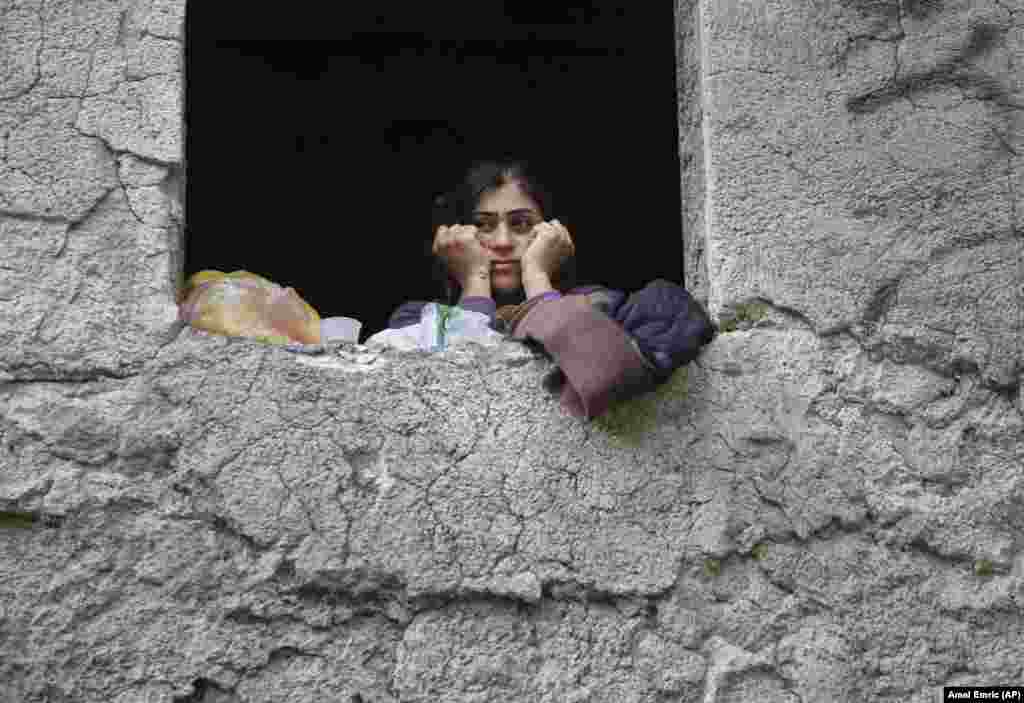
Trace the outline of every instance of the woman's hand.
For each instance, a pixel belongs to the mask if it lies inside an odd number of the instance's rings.
[[[556,219],[549,222],[542,222],[535,226],[533,232],[533,239],[521,259],[522,272],[524,279],[529,275],[536,275],[540,274],[550,278],[556,274],[567,259],[575,253],[575,248],[568,230]]]
[[[432,251],[437,256],[445,260],[448,270],[464,290],[468,288],[470,283],[490,285],[491,258],[490,253],[479,243],[476,225],[441,225],[436,232]]]

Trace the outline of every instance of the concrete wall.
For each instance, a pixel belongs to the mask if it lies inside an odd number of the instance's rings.
[[[707,4],[701,17],[704,120],[707,189],[707,263],[711,305],[717,312],[756,296],[793,311],[819,334],[848,334],[865,348],[898,362],[924,366],[943,374],[976,373],[986,384],[1017,390],[1022,366],[1022,281],[1021,136],[1024,125],[1024,45],[1020,7],[996,0],[939,2],[844,0],[825,3],[733,1]]]
[[[684,277],[687,289],[704,302],[708,297],[708,280],[705,227],[705,143],[702,115],[704,104],[702,97],[703,80],[701,47],[700,4],[695,0],[677,2],[675,15],[676,31],[678,129],[680,142],[679,153],[681,170],[680,175],[683,212],[684,262]]]
[[[1023,100],[1024,12],[1004,4],[679,2],[681,147],[687,246],[704,248],[687,270],[724,330],[701,358],[656,392],[617,407],[590,425],[570,418],[540,386],[551,364],[518,344],[437,355],[336,347],[298,352],[184,330],[173,323],[173,299],[181,258],[181,1],[101,2],[0,4],[0,233],[4,247],[0,325],[0,701],[326,701],[578,701],[938,701],[942,684],[1024,682],[1024,399],[1021,394],[1020,106]]]
[[[123,11],[105,1],[79,2],[3,2],[0,35],[0,212],[4,252],[0,285],[0,363],[6,373],[34,375],[124,375],[138,371],[169,338],[175,316],[173,301],[182,264],[181,210],[183,146],[182,3],[166,0],[126,3]]]

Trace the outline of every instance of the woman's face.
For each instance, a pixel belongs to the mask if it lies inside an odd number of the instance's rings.
[[[482,195],[472,216],[472,223],[478,227],[477,235],[481,243],[491,254],[491,285],[493,290],[510,293],[522,286],[522,271],[519,261],[531,242],[530,235],[534,226],[543,220],[539,206],[513,182],[491,191],[487,191]],[[497,263],[508,260],[514,263],[505,264]]]

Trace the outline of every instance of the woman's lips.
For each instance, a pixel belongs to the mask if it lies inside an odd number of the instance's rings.
[[[514,268],[517,264],[517,262],[495,262],[493,267],[497,270],[510,270]]]

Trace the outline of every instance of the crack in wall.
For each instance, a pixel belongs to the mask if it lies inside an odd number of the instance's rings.
[[[893,77],[886,86],[846,99],[847,110],[853,113],[871,113],[900,98],[907,97],[916,92],[931,90],[940,86],[952,85],[966,91],[973,90],[975,99],[991,101],[1001,106],[1024,109],[1024,104],[1013,102],[1009,94],[999,81],[986,73],[971,68],[968,62],[992,49],[996,41],[1004,32],[1003,28],[985,23],[977,23],[971,29],[970,33],[959,48],[948,57],[940,60],[931,69],[907,74],[901,78]],[[899,64],[897,59],[896,69],[898,73]]]
[[[885,280],[874,292],[866,305],[861,317],[861,322],[874,328],[883,323],[888,314],[898,302],[900,278]]]
[[[171,699],[172,703],[241,703],[241,699],[236,694],[234,688],[224,688],[211,679],[203,677],[193,679],[190,693],[180,696],[176,696]]]
[[[39,39],[35,54],[35,74],[29,85],[20,91],[8,96],[0,96],[0,103],[17,100],[32,92],[42,80],[42,74],[41,57],[44,45],[45,35],[45,21],[44,16],[46,1],[42,0],[38,14],[39,26]]]
[[[901,58],[900,54],[903,44],[903,40],[907,37],[904,25],[904,2],[908,3],[908,10],[912,15],[916,7],[917,9],[921,7],[912,0],[896,0],[896,18],[898,29],[898,35],[894,41],[893,52],[893,71],[891,79],[893,84],[898,83],[901,66]]]

